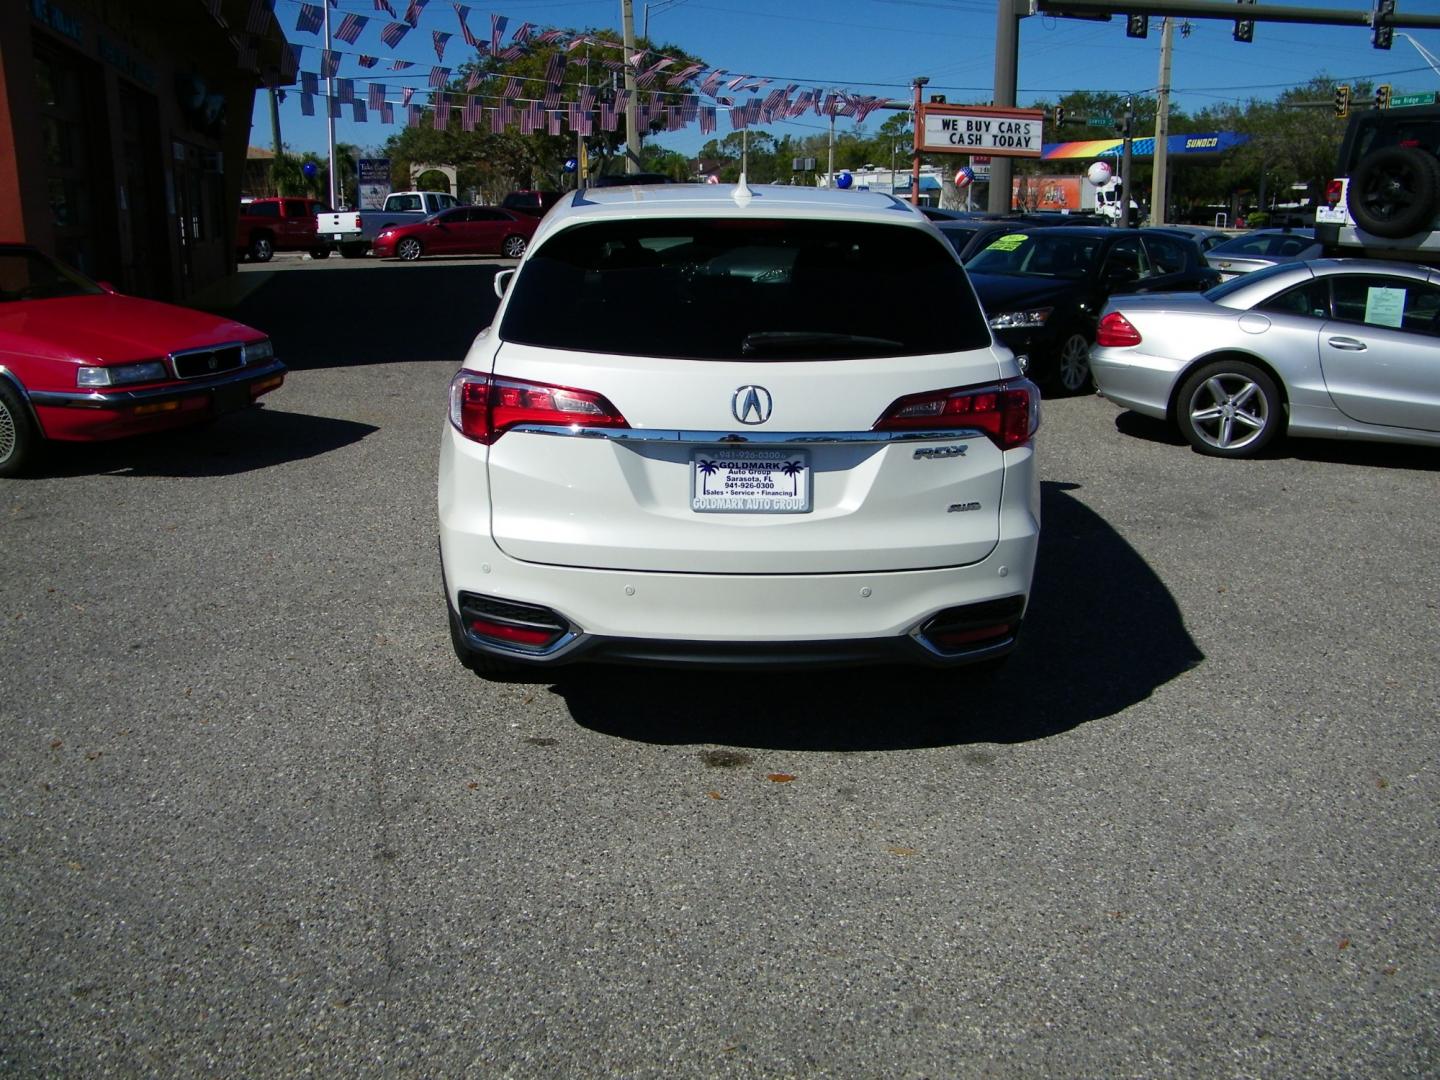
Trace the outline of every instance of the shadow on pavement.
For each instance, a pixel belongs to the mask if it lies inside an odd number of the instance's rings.
[[[772,749],[847,751],[901,750],[972,743],[1018,743],[1047,737],[1126,709],[1203,659],[1167,589],[1134,550],[1098,516],[1067,493],[1074,485],[1043,484],[1043,527],[1036,578],[1021,644],[1006,666],[988,682],[962,670],[946,673],[907,669],[865,668],[815,672],[691,672],[629,668],[575,668],[553,686],[579,725],[614,737],[664,744],[711,744]]]
[[[508,264],[441,265],[403,264],[342,268],[342,260],[332,258],[325,264],[265,273],[261,284],[233,300],[210,303],[207,309],[267,332],[274,340],[277,354],[293,371],[401,361],[453,361],[457,368],[476,334],[489,324],[499,304],[493,290],[493,277]]]
[[[364,423],[272,410],[261,406],[227,417],[211,424],[102,443],[48,443],[44,458],[33,471],[33,478],[103,474],[135,476],[210,477],[238,474],[317,456],[358,441],[378,429]]]
[[[1291,459],[1345,465],[1425,471],[1440,471],[1440,449],[1428,446],[1374,442],[1304,438],[1279,438],[1257,456],[1256,460]],[[1170,423],[1130,411],[1125,411],[1116,416],[1115,425],[1117,432],[1134,438],[1188,448],[1189,444]]]

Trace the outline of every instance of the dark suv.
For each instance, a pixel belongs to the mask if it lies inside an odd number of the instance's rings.
[[[1329,253],[1415,259],[1430,262],[1440,259],[1440,105],[1364,111],[1351,116],[1341,147],[1335,178],[1328,186],[1326,204],[1316,211],[1316,234]]]
[[[500,208],[535,217],[542,217],[561,197],[562,193],[554,191],[522,190],[511,192],[504,197]]]

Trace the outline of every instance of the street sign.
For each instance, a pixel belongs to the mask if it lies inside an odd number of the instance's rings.
[[[1432,105],[1436,103],[1436,92],[1423,92],[1418,93],[1392,96],[1390,103],[1391,108],[1402,107]]]
[[[1113,127],[1115,124],[1115,117],[1108,115],[1092,115],[1088,121],[1088,125],[1094,127]]]

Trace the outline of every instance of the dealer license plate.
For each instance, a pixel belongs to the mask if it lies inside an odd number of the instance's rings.
[[[812,489],[809,453],[788,448],[767,449],[716,447],[694,451],[691,456],[691,510],[702,513],[804,513],[810,511]]]
[[[212,393],[213,410],[218,415],[227,414],[248,407],[251,403],[250,385],[243,383],[237,384],[233,383],[219,386],[214,389]]]
[[[344,239],[344,234],[340,233],[333,233],[333,240],[339,241]]]

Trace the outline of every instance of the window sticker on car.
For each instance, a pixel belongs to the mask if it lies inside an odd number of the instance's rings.
[[[987,250],[993,250],[1005,252],[1013,251],[1020,247],[1028,238],[1027,234],[1007,234],[998,238],[987,246]]]
[[[1406,289],[1373,286],[1368,288],[1364,321],[1368,324],[1401,328],[1406,294]]]

